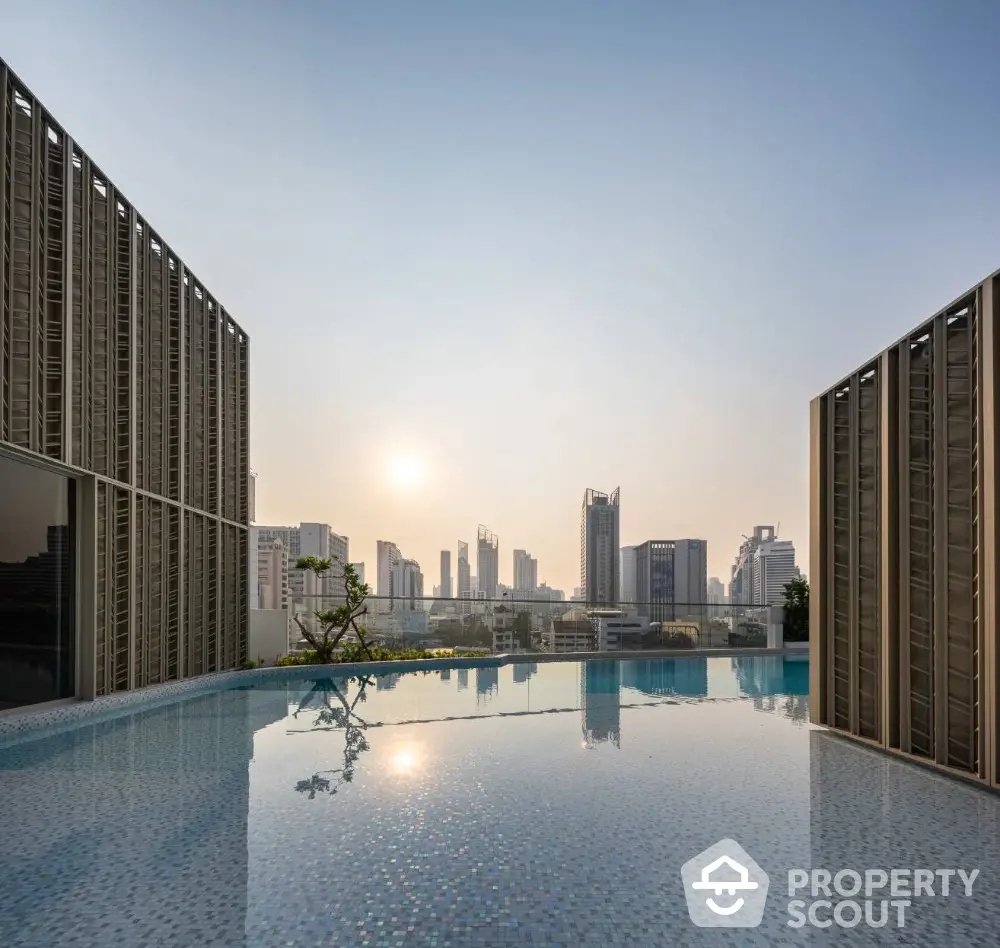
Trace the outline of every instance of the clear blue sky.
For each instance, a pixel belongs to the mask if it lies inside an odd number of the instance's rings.
[[[253,465],[260,471],[258,520],[325,520],[352,538],[352,558],[374,561],[375,539],[393,539],[437,582],[437,552],[487,524],[501,537],[501,580],[509,580],[511,548],[525,547],[539,558],[541,578],[570,590],[578,581],[578,507],[585,488],[622,489],[622,543],[687,536],[708,538],[711,571],[725,578],[740,535],[756,523],[774,523],[806,553],[808,400],[1000,264],[1000,124],[998,120],[1000,3],[885,0],[714,2],[318,2],[0,0],[0,53],[222,301],[251,336]],[[399,464],[423,475],[409,490],[390,476]]]

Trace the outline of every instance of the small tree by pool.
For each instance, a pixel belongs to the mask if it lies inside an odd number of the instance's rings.
[[[341,641],[352,629],[361,649],[371,661],[373,656],[365,635],[366,631],[364,625],[358,625],[358,620],[367,613],[366,598],[371,592],[370,586],[361,582],[353,564],[345,563],[343,567],[345,592],[345,602],[332,609],[314,611],[313,615],[319,627],[318,631],[308,627],[297,615],[293,617],[303,637],[315,654],[315,661],[320,664],[331,663]],[[309,556],[300,558],[296,562],[296,568],[310,571],[321,577],[331,569],[332,559]]]

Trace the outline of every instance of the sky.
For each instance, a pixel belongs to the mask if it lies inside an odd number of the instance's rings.
[[[376,539],[392,540],[423,565],[427,587],[437,582],[439,551],[474,539],[479,522],[500,536],[500,581],[510,582],[514,547],[538,557],[540,579],[569,592],[579,583],[579,510],[585,488],[621,489],[621,542],[694,537],[708,540],[710,574],[727,578],[740,538],[756,524],[777,524],[808,566],[808,401],[996,268],[1000,179],[997,173],[1000,5],[982,0],[761,0],[424,2],[320,0],[117,0],[0,0],[0,54],[250,334],[251,462],[257,473],[258,523],[326,522],[351,538],[351,557],[374,565]]]

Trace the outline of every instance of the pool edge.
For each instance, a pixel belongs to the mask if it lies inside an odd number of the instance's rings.
[[[0,714],[0,748],[38,737],[42,737],[114,718],[130,711],[146,711],[188,696],[228,688],[235,684],[282,680],[324,669],[337,677],[349,677],[353,675],[505,666],[513,664],[594,661],[646,660],[699,657],[802,656],[801,650],[786,648],[725,648],[721,649],[682,649],[614,652],[524,653],[471,657],[460,656],[425,659],[319,665],[302,665],[231,670],[153,685],[131,691],[102,696],[89,700],[80,699],[36,709],[13,710]]]

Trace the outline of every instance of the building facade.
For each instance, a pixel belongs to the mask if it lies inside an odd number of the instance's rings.
[[[200,280],[14,74],[0,62],[0,553],[0,707],[99,695],[236,667],[247,658],[249,481],[248,446],[248,337]],[[18,575],[30,573],[32,593]]]
[[[536,589],[538,585],[538,563],[536,558],[532,557],[525,550],[513,550],[513,581],[512,588],[522,593],[530,592]]]
[[[785,586],[799,576],[794,545],[791,541],[784,541],[775,539],[761,544],[754,552],[751,561],[751,573],[752,603],[758,605],[781,605],[785,598]]]
[[[499,582],[499,540],[488,528],[479,525],[477,539],[477,578],[478,582],[477,591],[484,594],[486,599],[497,599]]]
[[[682,539],[672,541],[674,549],[674,576],[675,618],[679,620],[690,618],[702,620],[707,616],[708,593],[707,584],[707,541],[702,539]]]
[[[451,552],[443,549],[440,553],[440,584],[436,596],[443,598],[452,598]]]
[[[459,611],[462,615],[470,615],[471,607],[469,600],[472,594],[471,571],[469,557],[469,546],[467,542],[458,541],[457,558],[457,597],[460,601],[458,605]]]
[[[813,721],[890,749],[961,772],[995,786],[1000,783],[997,688],[997,469],[998,313],[1000,275],[994,274],[812,401],[810,460],[810,713]]]
[[[635,604],[637,613],[653,622],[673,621],[675,600],[674,581],[674,545],[672,541],[662,540],[658,541],[647,541],[634,547],[636,582]]]
[[[732,568],[730,590],[730,599],[733,604],[756,604],[753,597],[753,558],[756,551],[762,544],[772,542],[776,536],[774,526],[755,526],[750,536],[744,536]]]
[[[627,604],[636,603],[636,546],[622,546],[620,553],[620,597],[622,602]]]
[[[402,594],[398,584],[398,567],[402,560],[402,556],[396,544],[390,541],[377,540],[377,562],[376,595],[380,598],[379,609],[386,608],[394,597]]]
[[[255,577],[251,577],[251,581],[256,580],[257,590],[256,602],[252,608],[267,610],[290,609],[288,554],[280,539],[275,539],[262,549],[258,545],[257,560],[258,571]]]
[[[620,597],[620,503],[620,488],[616,489],[609,495],[590,489],[585,490],[581,511],[580,543],[581,547],[581,589],[583,600],[589,605],[617,605]]]

